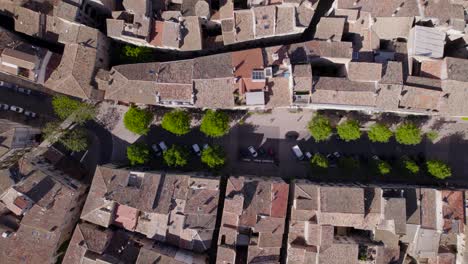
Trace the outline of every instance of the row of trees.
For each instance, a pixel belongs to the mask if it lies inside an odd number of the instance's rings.
[[[420,128],[410,122],[405,122],[398,126],[394,132],[387,126],[385,124],[377,123],[371,126],[367,134],[368,137],[372,142],[387,143],[393,135],[398,143],[406,145],[418,145],[422,140],[423,135]],[[308,128],[313,138],[318,142],[328,140],[332,134],[333,129],[329,119],[322,115],[316,114],[309,123]],[[343,122],[336,127],[336,131],[340,139],[341,139],[347,142],[359,139],[362,135],[362,134],[359,124],[356,120],[348,120]],[[439,136],[434,130],[425,134],[432,142]]]
[[[201,132],[210,137],[220,137],[226,134],[229,130],[229,117],[225,112],[219,111],[207,110],[204,114],[200,128]],[[149,127],[153,120],[154,116],[150,111],[131,106],[124,116],[124,124],[127,129],[132,132],[139,135],[146,135],[149,131]],[[176,109],[169,112],[164,115],[161,124],[162,128],[176,135],[181,136],[190,132],[191,128],[191,118],[189,112],[182,110]]]
[[[451,170],[450,166],[439,160],[427,160],[424,164],[427,171],[430,175],[438,179],[443,179],[447,178],[451,176]],[[403,157],[398,163],[397,167],[398,166],[410,174],[415,175],[420,172],[420,166],[413,160],[407,157]],[[383,160],[377,158],[373,160],[371,165],[375,172],[381,175],[385,175],[389,174],[392,170],[392,166],[387,162]],[[352,157],[342,157],[339,161],[339,166],[347,171],[351,170],[355,170],[360,168],[360,161]],[[317,153],[313,155],[310,161],[313,167],[317,169],[325,169],[329,167],[329,160],[323,155]]]
[[[189,160],[189,150],[184,147],[176,145],[172,145],[170,148],[163,152],[163,159],[166,165],[173,167],[183,167],[187,165]],[[226,156],[224,150],[219,146],[210,146],[202,150],[201,158],[201,162],[208,166],[210,168],[215,169],[224,166],[226,160]],[[145,164],[149,162],[151,158],[151,152],[148,146],[144,144],[140,143],[136,143],[127,147],[127,157],[130,162],[132,166]]]
[[[63,95],[58,95],[53,98],[52,103],[53,109],[59,120],[54,122],[47,123],[42,130],[44,138],[48,138],[52,143],[59,142],[66,148],[71,151],[77,152],[86,150],[89,144],[87,133],[83,126],[87,121],[95,118],[96,114],[96,110],[94,106],[88,103],[76,100]],[[60,124],[69,117],[70,117],[75,125],[72,129],[61,129]],[[60,135],[59,137],[55,137],[54,135]]]

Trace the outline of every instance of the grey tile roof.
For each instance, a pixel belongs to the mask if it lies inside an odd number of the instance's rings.
[[[324,40],[341,41],[345,23],[345,18],[339,17],[322,17],[317,25],[316,31],[314,37],[314,38]]]
[[[257,38],[273,36],[275,32],[276,9],[276,7],[272,5],[270,6],[262,6],[254,7],[253,9],[255,20],[255,37]]]
[[[382,73],[382,64],[378,63],[355,62],[349,62],[348,67],[348,78],[353,81],[370,82],[378,81],[381,79]]]
[[[224,53],[220,54],[195,58],[193,65],[193,79],[209,79],[226,78],[233,77],[233,71],[231,53]]]
[[[235,106],[234,99],[234,91],[237,87],[234,82],[233,78],[226,78],[222,79],[216,79],[194,80],[195,105],[198,107],[217,108],[230,108]]]
[[[277,6],[276,21],[276,25],[275,34],[277,35],[286,34],[290,34],[294,32],[295,30],[295,20],[296,22],[295,13],[295,7],[293,6]]]
[[[330,187],[322,186],[320,189],[320,205],[321,211],[325,212],[336,213],[343,213],[364,214],[364,191],[362,188],[348,187],[341,188],[339,187]]]

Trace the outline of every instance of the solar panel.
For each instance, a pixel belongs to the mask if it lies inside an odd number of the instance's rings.
[[[252,80],[265,80],[265,75],[263,70],[254,70],[252,73]]]

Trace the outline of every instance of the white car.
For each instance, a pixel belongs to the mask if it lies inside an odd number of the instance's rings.
[[[19,87],[18,90],[18,92],[23,93],[29,95],[31,94],[31,90],[24,88]]]
[[[12,106],[11,105],[10,110],[18,113],[22,113],[24,110],[25,109],[16,106]]]
[[[312,159],[312,154],[309,152],[305,152],[305,156],[309,159]]]
[[[168,149],[167,146],[164,141],[161,141],[159,144],[160,149],[164,152],[165,151]]]
[[[152,144],[152,146],[151,146],[153,150],[156,154],[157,156],[161,156],[161,151],[157,144]]]
[[[248,150],[254,158],[258,156],[258,154],[253,146],[249,146],[248,149]]]
[[[9,105],[5,104],[0,104],[0,110],[8,110],[9,109]]]
[[[34,118],[38,115],[34,112],[28,111],[25,111],[24,114],[25,115],[32,118]]]
[[[295,155],[298,160],[302,160],[304,159],[304,155],[299,146],[297,145],[296,145],[292,147],[292,151],[294,155]]]
[[[193,150],[197,156],[201,156],[201,150],[198,144],[193,144],[192,147]]]

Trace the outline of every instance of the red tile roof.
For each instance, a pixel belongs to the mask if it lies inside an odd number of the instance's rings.
[[[114,222],[114,223],[118,225],[123,227],[128,230],[134,230],[135,227],[137,222],[138,210],[134,208],[124,205],[117,204]]]
[[[272,184],[272,201],[271,214],[269,214],[273,217],[277,217],[284,218],[286,217],[289,188],[288,184],[284,183],[276,183]]]

